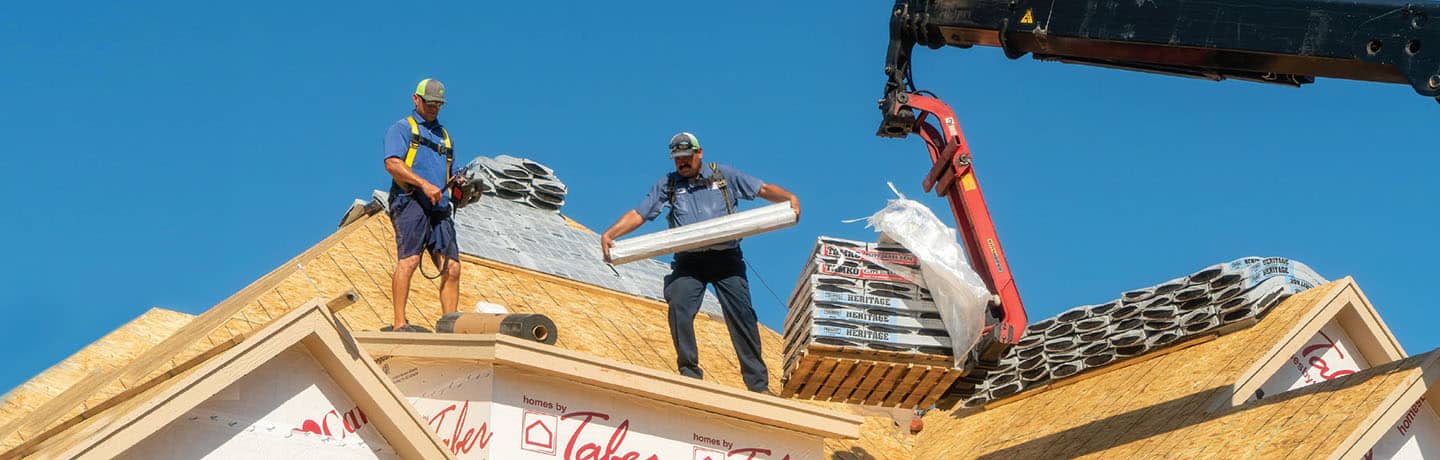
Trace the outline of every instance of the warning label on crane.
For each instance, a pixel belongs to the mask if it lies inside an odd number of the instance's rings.
[[[1024,15],[1020,20],[1020,24],[1034,24],[1033,9],[1027,9]]]

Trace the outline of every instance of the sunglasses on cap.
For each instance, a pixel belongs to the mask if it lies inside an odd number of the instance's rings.
[[[679,151],[684,150],[694,150],[694,145],[690,141],[686,140],[682,140],[673,143],[668,146],[671,152]]]

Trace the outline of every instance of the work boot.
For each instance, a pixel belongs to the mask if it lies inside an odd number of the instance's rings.
[[[428,333],[432,331],[421,326],[410,324],[398,327],[390,326],[381,327],[381,331],[388,332],[421,332]]]

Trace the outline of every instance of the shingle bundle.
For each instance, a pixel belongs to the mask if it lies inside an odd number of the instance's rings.
[[[504,155],[493,157],[477,157],[468,164],[462,172],[468,181],[484,183],[484,194],[532,206],[539,209],[556,210],[563,206],[568,189],[565,184],[558,179],[551,168],[532,160]]]
[[[920,273],[919,260],[903,247],[892,244],[867,243],[824,237],[820,237],[789,301],[789,311],[785,324],[784,396],[909,407],[937,398],[960,373],[949,366],[952,354],[950,338]]]
[[[1056,316],[1030,324],[1022,338],[993,369],[979,370],[958,380],[947,395],[947,399],[961,401],[965,407],[974,407],[1089,370],[1138,356],[1196,336],[1218,333],[1250,325],[1286,297],[1327,281],[1305,265],[1282,257],[1249,257],[1211,266],[1189,275],[1149,287],[1125,292],[1117,299],[1101,304],[1075,307]]]

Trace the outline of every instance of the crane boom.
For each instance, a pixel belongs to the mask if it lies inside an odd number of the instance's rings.
[[[1440,2],[1389,0],[1060,0],[896,0],[890,20],[890,41],[886,64],[887,95],[915,90],[909,76],[910,54],[913,45],[970,47],[976,45],[997,47],[1014,60],[1028,54],[1040,59],[1217,80],[1229,78],[1296,86],[1312,83],[1316,77],[1408,84],[1420,95],[1437,98],[1440,88]]]

